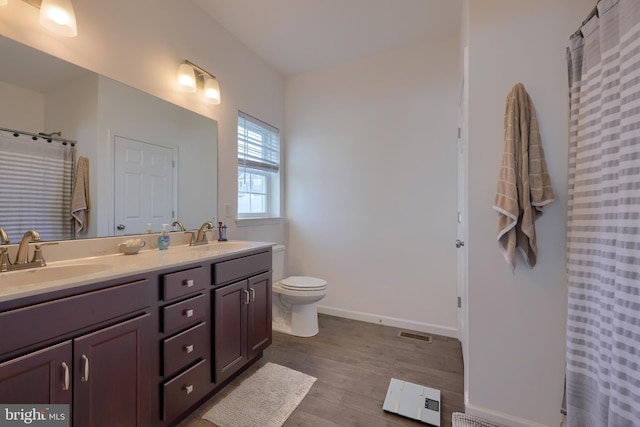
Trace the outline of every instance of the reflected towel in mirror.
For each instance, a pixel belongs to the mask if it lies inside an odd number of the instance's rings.
[[[88,158],[82,156],[78,159],[72,195],[71,214],[73,218],[75,233],[85,233],[88,231],[89,221],[90,197],[89,196],[89,162]]]

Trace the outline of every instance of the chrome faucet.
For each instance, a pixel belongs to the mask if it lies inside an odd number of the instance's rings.
[[[177,226],[179,227],[179,230],[184,232],[185,231],[185,227],[184,226],[180,221],[176,220],[177,221],[173,221],[173,223],[171,225],[172,227]]]
[[[209,229],[209,230],[214,228],[214,224],[210,221],[206,221],[198,230],[196,235],[195,242],[192,244],[196,245],[207,244],[208,242],[206,235],[206,230]]]
[[[18,250],[14,264],[15,265],[25,264],[28,263],[28,249],[30,241],[36,242],[40,242],[40,236],[38,232],[34,230],[30,230],[25,232],[23,236],[19,245]]]

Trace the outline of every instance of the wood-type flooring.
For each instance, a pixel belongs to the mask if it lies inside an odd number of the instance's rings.
[[[434,335],[432,344],[398,336],[398,328],[319,314],[319,334],[314,337],[302,338],[274,332],[273,343],[264,353],[264,357],[180,423],[178,427],[213,427],[214,425],[201,417],[209,408],[231,391],[245,378],[267,362],[273,362],[315,376],[317,380],[305,398],[285,423],[284,427],[306,426],[349,427],[354,426],[371,427],[428,426],[423,423],[383,411],[382,407],[391,377],[441,390],[442,417],[440,426],[451,427],[451,412],[464,412],[463,393],[463,367],[461,345],[457,339]]]

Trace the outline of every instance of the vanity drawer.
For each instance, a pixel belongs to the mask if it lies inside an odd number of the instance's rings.
[[[210,385],[208,381],[207,366],[208,360],[205,359],[175,378],[167,382],[163,386],[163,420],[170,421],[174,419],[196,403],[210,390]]]
[[[163,332],[166,333],[178,330],[187,327],[204,319],[207,312],[207,296],[203,294],[162,308],[163,316]]]
[[[208,286],[207,273],[205,267],[199,267],[173,273],[165,274],[163,277],[163,300],[169,300],[201,290]]]
[[[163,354],[164,366],[163,373],[167,377],[200,358],[205,358],[208,340],[208,329],[206,323],[202,323],[185,331],[163,341]]]
[[[271,252],[266,252],[218,263],[214,265],[214,283],[217,285],[237,280],[270,270],[272,265],[272,256]]]
[[[55,337],[59,337],[145,308],[149,305],[150,289],[149,281],[144,280],[134,282],[74,296],[51,301],[5,312],[0,314],[0,327],[2,334],[0,345],[0,354],[8,353]]]

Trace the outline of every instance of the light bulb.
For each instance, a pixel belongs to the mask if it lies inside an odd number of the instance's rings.
[[[177,77],[177,82],[179,89],[185,92],[192,93],[196,91],[196,81],[195,72],[192,66],[186,63],[180,65]]]
[[[214,76],[213,78],[207,78],[205,84],[204,88],[204,92],[205,100],[210,103],[215,104],[220,104],[221,101],[219,84],[217,80]]]
[[[75,14],[71,0],[42,0],[39,19],[40,24],[47,29],[57,34],[68,37],[73,37],[77,36],[77,28]]]

